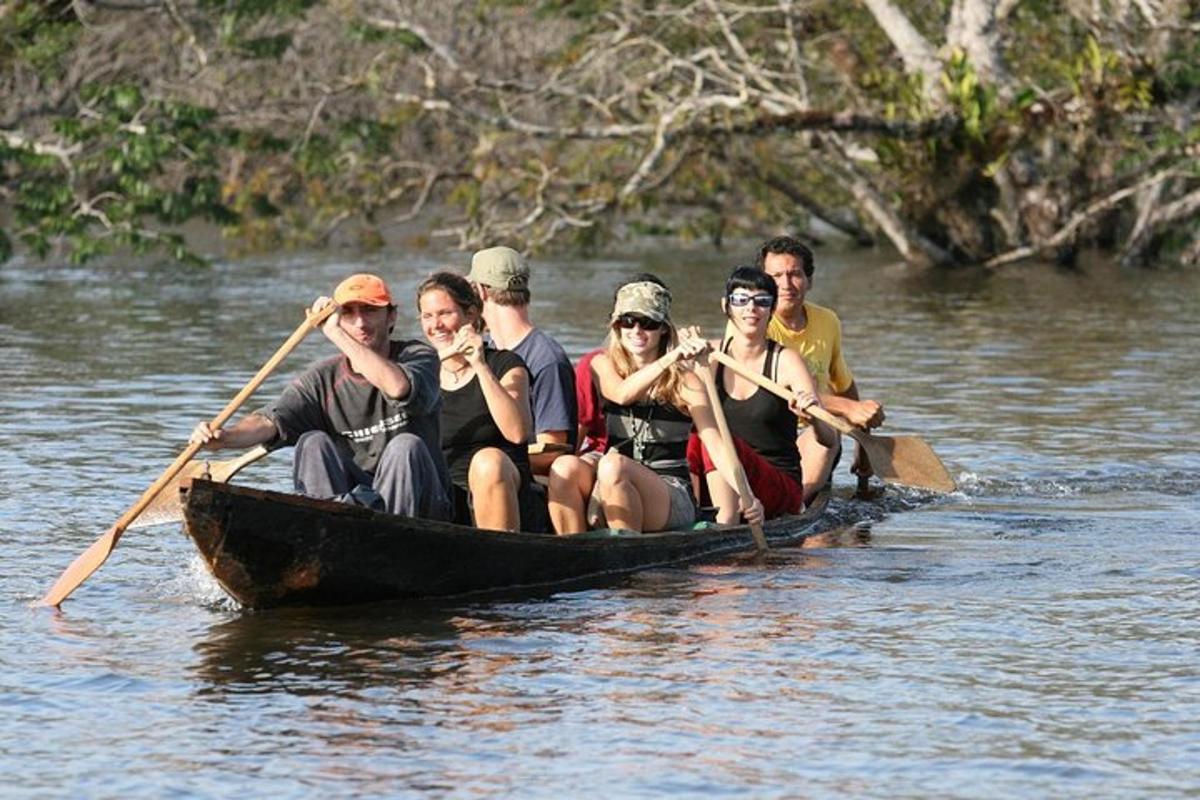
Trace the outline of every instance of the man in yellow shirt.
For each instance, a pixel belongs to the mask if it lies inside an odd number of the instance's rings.
[[[766,242],[759,249],[757,266],[775,281],[779,290],[778,302],[767,331],[769,337],[800,353],[817,383],[822,406],[860,427],[873,428],[884,421],[884,410],[877,401],[860,399],[855,381],[843,357],[841,345],[841,322],[832,310],[806,301],[806,295],[811,287],[814,264],[811,250],[794,238],[781,235]],[[824,448],[816,439],[811,428],[805,427],[798,439],[806,504],[828,482],[841,448]],[[859,475],[861,489],[870,473],[869,465],[860,450],[852,470]]]

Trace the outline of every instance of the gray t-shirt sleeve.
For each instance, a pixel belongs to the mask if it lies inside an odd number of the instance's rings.
[[[406,343],[394,357],[394,361],[406,374],[411,386],[409,394],[402,399],[390,401],[398,406],[407,407],[419,413],[432,414],[437,410],[440,399],[440,390],[439,377],[440,363],[436,352],[431,346],[414,340]]]
[[[272,404],[259,409],[256,412],[271,420],[277,429],[277,438],[271,444],[282,446],[294,445],[301,434],[313,430],[325,430],[325,420],[321,412],[321,402],[319,398],[319,384],[314,370],[310,369],[295,378]]]

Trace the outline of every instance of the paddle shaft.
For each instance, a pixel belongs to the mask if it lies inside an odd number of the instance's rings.
[[[186,447],[167,469],[116,522],[110,529],[73,562],[62,574],[49,591],[36,605],[57,606],[103,564],[128,526],[195,455],[202,447],[201,443],[193,442]],[[232,400],[210,421],[210,427],[215,430],[223,426],[251,395],[312,330],[319,327],[338,307],[331,303],[319,312],[306,314],[306,319]]]
[[[720,435],[723,450],[733,470],[738,494],[744,503],[748,502],[752,495],[744,469],[737,455],[732,436],[720,400],[712,370],[703,367],[697,370],[705,385],[713,415]],[[765,552],[768,548],[762,525],[754,522],[750,527],[754,540],[759,552]]]
[[[708,356],[764,389],[790,402],[794,396],[787,388],[749,368],[723,352],[713,351]],[[803,409],[805,413],[831,425],[842,433],[856,438],[860,435],[869,435],[864,431],[839,416],[831,413],[816,404]]]

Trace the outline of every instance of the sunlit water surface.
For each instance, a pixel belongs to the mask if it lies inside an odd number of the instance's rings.
[[[864,393],[885,401],[891,431],[923,435],[952,468],[962,490],[943,499],[890,489],[875,503],[851,500],[843,471],[832,513],[839,528],[812,548],[772,552],[766,564],[729,563],[643,574],[610,587],[516,602],[243,612],[223,596],[175,525],[130,531],[106,566],[57,613],[28,607],[75,556],[104,531],[181,450],[192,425],[222,408],[298,324],[302,307],[362,263],[325,256],[207,268],[74,268],[11,264],[0,269],[0,540],[5,553],[0,638],[0,760],[7,796],[167,797],[457,796],[768,797],[1193,796],[1200,783],[1200,587],[1197,429],[1200,425],[1200,277],[1172,272],[1132,272],[1094,262],[1075,272],[1019,266],[994,275],[916,273],[870,253],[821,253],[813,297],[842,313],[849,359]],[[717,330],[722,279],[740,256],[672,252],[661,258],[535,262],[535,318],[576,356],[599,341],[617,275],[652,267],[674,287],[676,319]],[[372,259],[364,265],[389,277],[402,301],[404,335],[413,335],[411,289],[439,261]],[[259,402],[279,391],[287,374],[328,349],[317,335],[260,391]],[[238,480],[278,488],[288,485],[287,457],[248,469]]]

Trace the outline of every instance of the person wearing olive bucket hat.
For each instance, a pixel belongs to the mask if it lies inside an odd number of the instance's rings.
[[[531,297],[529,265],[521,254],[509,247],[493,247],[474,253],[467,279],[473,285],[482,301],[482,316],[495,348],[513,351],[524,361],[530,372],[530,398],[532,406],[535,442],[545,444],[567,444],[573,451],[577,438],[577,407],[574,370],[562,347],[551,337],[533,325],[529,311]],[[534,475],[546,475],[555,454],[531,455],[530,462]]]

